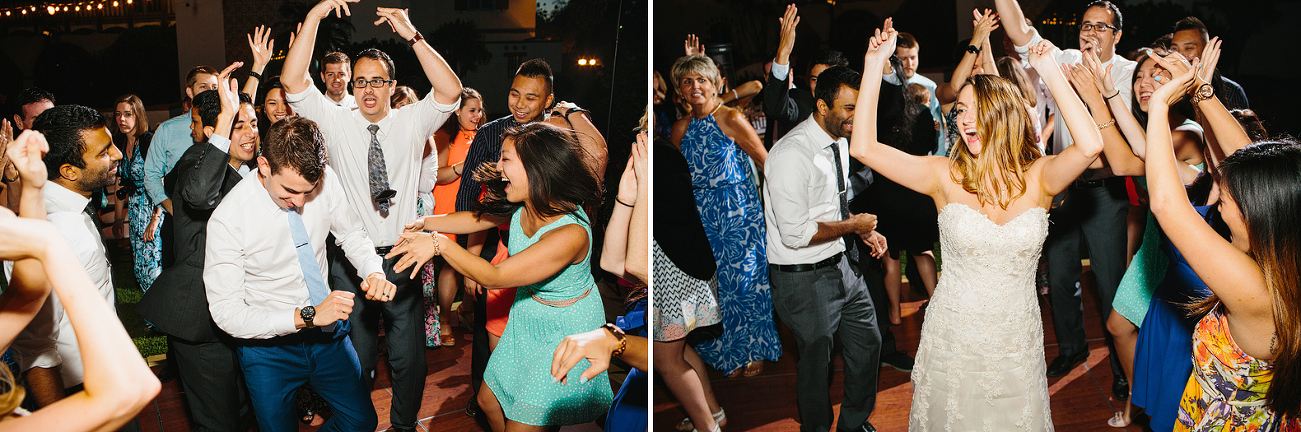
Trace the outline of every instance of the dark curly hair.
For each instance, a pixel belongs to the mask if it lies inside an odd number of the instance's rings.
[[[536,214],[544,218],[573,212],[584,206],[600,204],[601,197],[600,182],[583,161],[584,152],[577,140],[569,133],[547,123],[535,122],[506,130],[503,136],[503,144],[513,142],[519,161],[524,167],[528,182],[528,201]],[[506,198],[504,181],[496,164],[484,163],[475,171],[475,179],[487,186],[487,193],[475,211],[477,216],[486,213],[498,216],[509,216],[525,203],[510,203]]]

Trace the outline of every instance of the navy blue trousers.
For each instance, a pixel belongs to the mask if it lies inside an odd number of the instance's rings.
[[[319,431],[374,431],[377,427],[377,416],[363,377],[358,357],[348,336],[349,327],[347,321],[339,322],[334,332],[327,333],[317,329],[305,329],[296,334],[264,340],[239,340],[237,350],[260,430],[264,432],[293,432],[298,430],[294,401],[296,390],[307,382],[329,405],[334,414]]]

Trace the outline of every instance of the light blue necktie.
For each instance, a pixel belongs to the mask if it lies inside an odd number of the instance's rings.
[[[302,269],[312,305],[317,305],[324,301],[329,294],[328,286],[324,280],[318,263],[315,258],[311,243],[298,209],[288,209],[287,214],[292,238],[295,244],[296,252]],[[334,328],[334,323],[320,327],[325,332],[332,332]]]

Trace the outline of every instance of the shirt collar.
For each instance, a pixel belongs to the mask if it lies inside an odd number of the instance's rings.
[[[90,202],[90,198],[86,197],[63,186],[53,181],[47,181],[43,190],[43,194],[48,213],[75,212],[82,212]]]
[[[817,149],[822,150],[830,147],[832,143],[839,143],[847,138],[842,138],[838,140],[832,137],[818,124],[813,115],[810,115],[806,121],[808,130],[807,132],[809,140]]]

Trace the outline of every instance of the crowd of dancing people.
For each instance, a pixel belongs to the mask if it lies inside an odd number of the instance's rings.
[[[973,35],[947,83],[918,74],[918,40],[887,18],[870,38],[862,61],[833,51],[793,53],[800,10],[789,4],[780,18],[780,40],[762,80],[746,82],[724,73],[698,38],[689,35],[671,70],[655,71],[656,227],[653,235],[655,368],[686,414],[677,430],[719,431],[728,422],[723,401],[713,395],[706,365],[731,377],[755,375],[783,353],[776,323],[784,325],[795,345],[796,392],[778,397],[777,403],[794,402],[803,431],[870,431],[881,365],[911,372],[912,400],[908,430],[1053,430],[1048,378],[1066,375],[1088,358],[1080,280],[1085,247],[1104,326],[1113,377],[1111,396],[1125,407],[1106,423],[1119,429],[1132,423],[1154,430],[1301,430],[1301,250],[1301,144],[1284,135],[1267,135],[1241,86],[1217,72],[1221,43],[1196,16],[1173,22],[1171,33],[1128,55],[1116,49],[1125,27],[1121,8],[1109,1],[1093,1],[1080,11],[1077,49],[1060,48],[1041,37],[1016,0],[995,0],[996,10],[973,11]],[[917,273],[908,280],[928,296],[918,347],[897,346],[890,326],[901,323],[901,264],[904,253]],[[830,394],[833,345],[840,345],[844,360],[843,395],[835,425]],[[1049,305],[1058,356],[1045,359],[1041,300]],[[995,58],[993,48],[1001,36],[1007,57]],[[943,254],[943,268],[937,273],[935,244]]]
[[[398,83],[392,58],[377,48],[312,58],[321,20],[358,13],[358,0],[322,0],[309,11],[292,37],[279,72],[268,70],[275,45],[268,27],[259,27],[246,37],[254,62],[224,67],[195,66],[186,74],[182,114],[151,128],[141,98],[124,94],[106,111],[78,105],[57,105],[55,95],[30,87],[19,96],[13,124],[0,123],[0,163],[4,176],[0,213],[0,257],[7,269],[0,301],[0,337],[15,361],[0,372],[0,425],[18,430],[140,430],[135,416],[160,392],[160,381],[142,358],[119,320],[106,239],[128,238],[136,282],[145,293],[134,311],[167,340],[167,366],[177,377],[190,427],[208,431],[291,431],[301,422],[329,430],[374,431],[381,422],[372,399],[381,357],[388,362],[392,394],[387,420],[393,430],[416,430],[429,368],[425,349],[472,343],[472,396],[464,411],[495,431],[548,430],[600,420],[607,430],[646,430],[649,348],[645,338],[648,276],[649,149],[645,133],[638,137],[616,183],[604,184],[608,150],[588,111],[555,95],[551,67],[541,59],[522,61],[509,86],[509,116],[485,122],[485,100],[461,80],[400,9],[375,7],[373,20],[410,44],[422,72],[433,88],[425,95]],[[609,323],[594,276],[605,270],[623,282],[623,315]],[[456,341],[449,322],[469,312],[474,337]],[[631,369],[621,385],[605,372],[614,357]],[[451,310],[462,286],[461,315]]]

